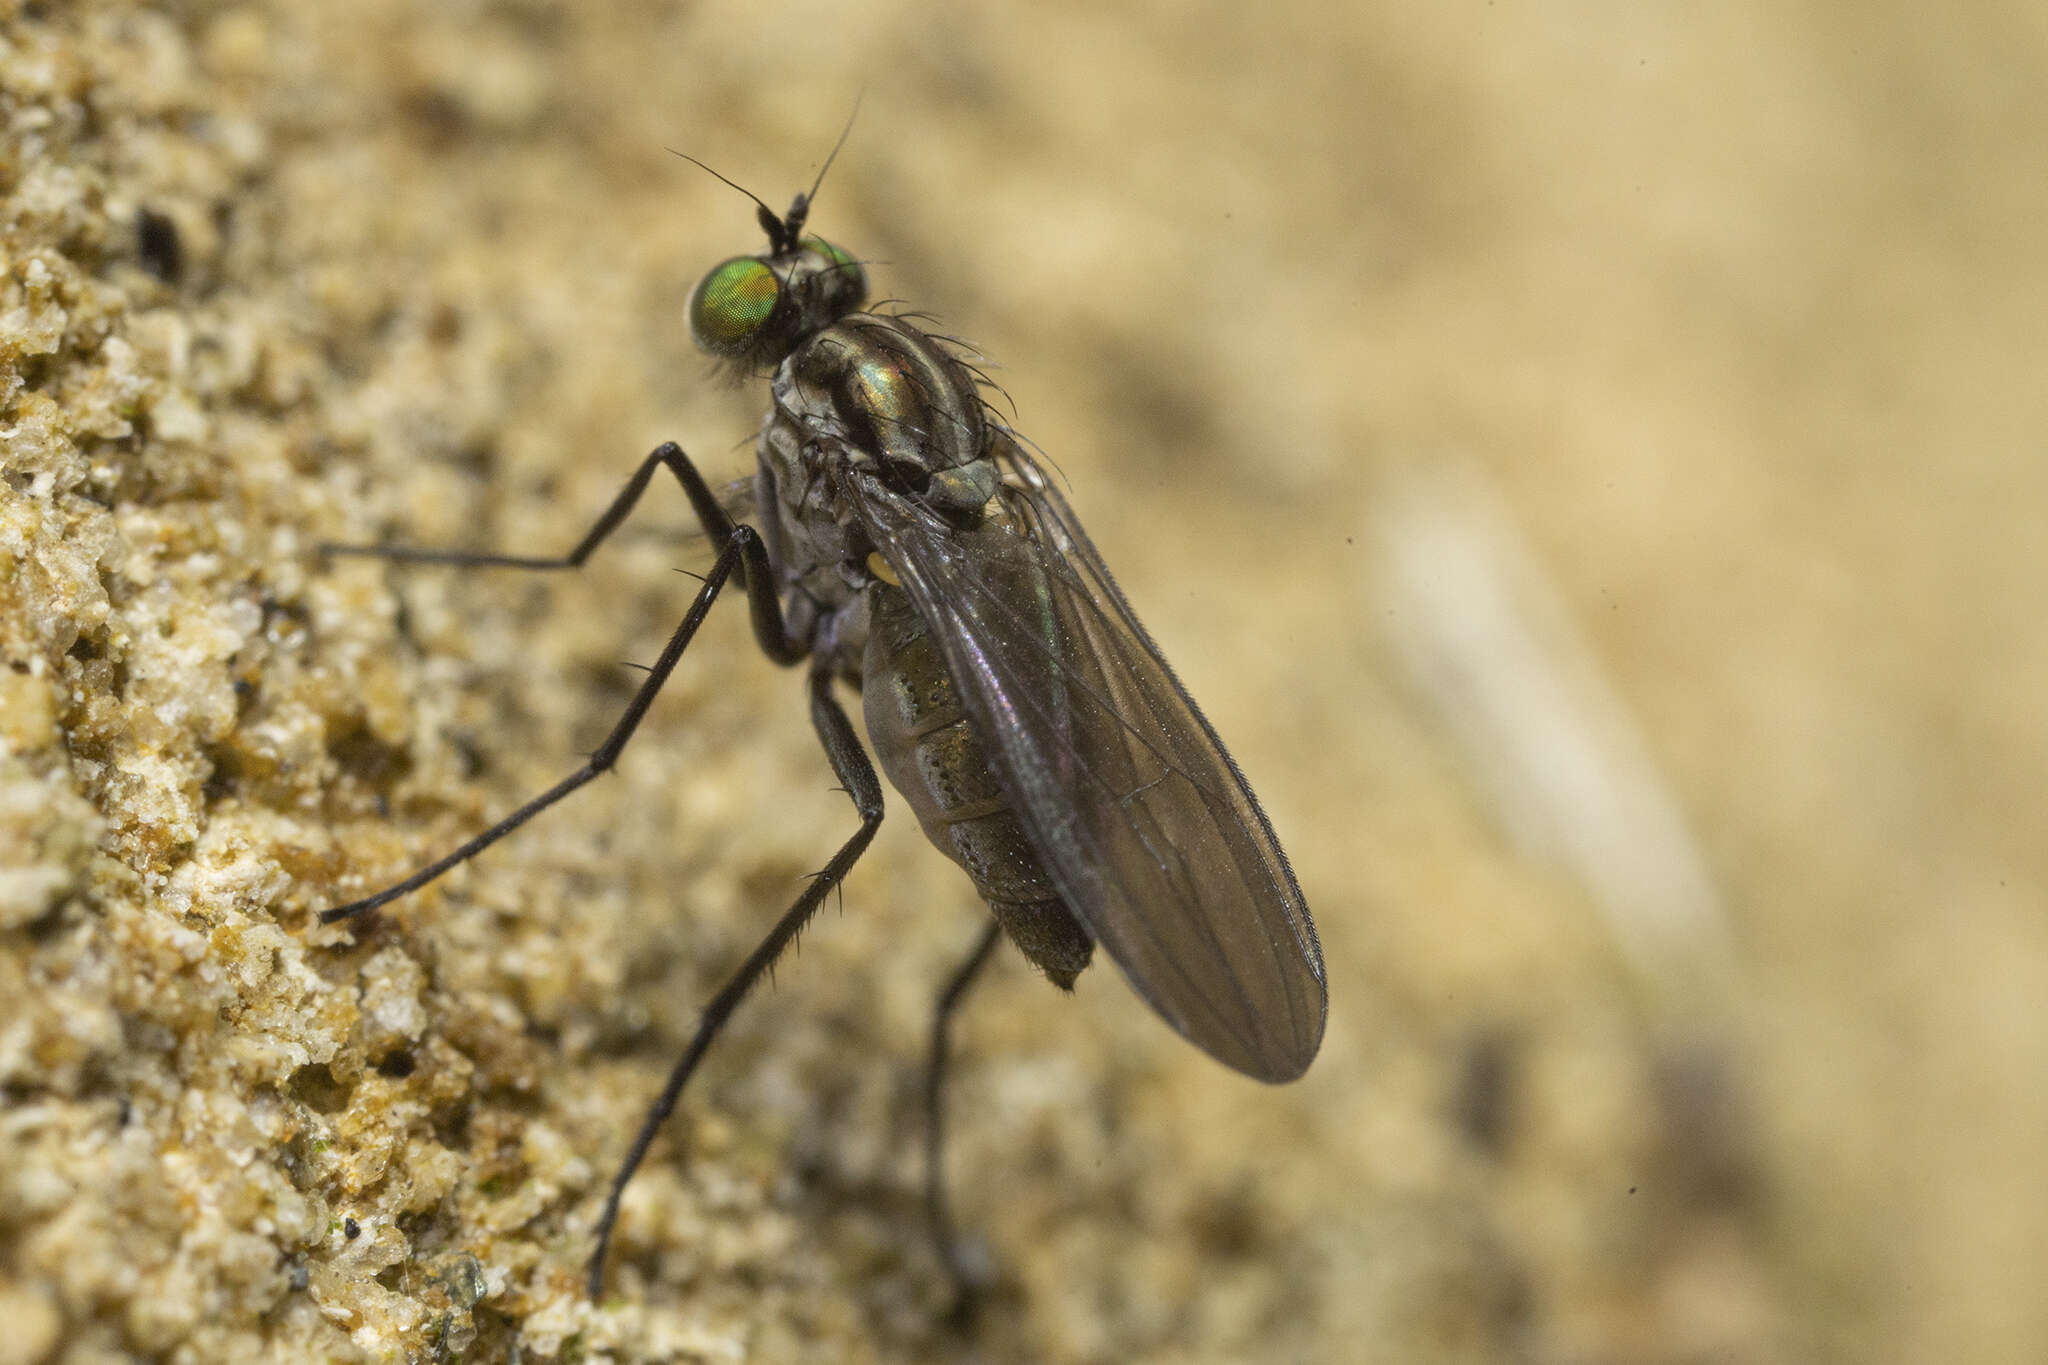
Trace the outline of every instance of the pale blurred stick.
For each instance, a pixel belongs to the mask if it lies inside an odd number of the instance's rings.
[[[1441,469],[1411,477],[1379,498],[1376,520],[1382,577],[1377,586],[1395,645],[1493,801],[1512,837],[1529,853],[1564,862],[1582,880],[1615,942],[1652,996],[1655,1014],[1728,1014],[1733,964],[1725,911],[1679,806],[1654,763],[1626,706],[1574,625],[1565,600],[1518,532],[1498,493],[1473,469]]]

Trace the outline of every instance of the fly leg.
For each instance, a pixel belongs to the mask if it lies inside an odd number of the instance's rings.
[[[578,569],[632,511],[658,468],[667,467],[680,482],[707,539],[723,548],[732,540],[736,525],[681,447],[671,440],[651,451],[619,494],[577,545],[561,557],[532,557],[401,546],[321,544],[322,554],[379,558],[400,562],[440,564],[462,567],[496,567],[548,571]],[[804,648],[786,638],[766,550],[757,543],[745,552],[740,568],[741,583],[749,588],[754,632],[762,650],[779,664],[792,664],[802,657]]]
[[[372,910],[431,882],[455,866],[471,858],[536,815],[611,768],[674,669],[728,578],[744,564],[750,571],[746,580],[758,630],[765,617],[771,619],[776,638],[782,639],[784,632],[762,541],[750,526],[732,526],[720,552],[688,611],[611,733],[579,769],[448,855],[373,896],[319,912],[321,923],[331,923]]]
[[[958,1243],[947,1203],[943,1166],[944,1107],[943,1092],[945,1075],[950,1059],[950,1029],[957,1008],[991,956],[1000,936],[1000,923],[991,919],[967,957],[963,960],[939,996],[934,1009],[925,1090],[926,1122],[926,1211],[929,1230],[942,1263],[955,1283],[957,1304],[964,1311],[987,1278],[984,1268],[972,1263]]]
[[[614,1178],[596,1229],[596,1246],[588,1267],[588,1295],[595,1301],[602,1291],[603,1270],[623,1191],[644,1159],[660,1127],[672,1113],[680,1095],[711,1042],[758,979],[769,970],[830,893],[842,881],[869,844],[883,817],[883,797],[880,781],[845,712],[832,695],[830,665],[818,663],[809,674],[812,721],[837,778],[849,794],[860,817],[860,825],[707,1006],[690,1041],[649,1112]]]
[[[405,562],[431,563],[470,567],[499,567],[538,570],[579,569],[600,544],[627,518],[658,468],[667,465],[683,484],[707,536],[720,545],[730,534],[732,523],[679,445],[667,441],[650,452],[623,489],[580,542],[561,557],[535,557],[404,546],[323,543],[319,548],[322,554],[381,558]]]

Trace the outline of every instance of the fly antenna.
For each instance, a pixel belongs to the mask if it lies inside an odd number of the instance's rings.
[[[773,254],[780,254],[792,246],[802,219],[798,218],[792,223],[786,223],[757,195],[692,155],[670,147],[671,153],[695,165],[723,183],[745,195],[758,206],[757,219],[769,237]]]
[[[853,107],[839,137],[821,168],[809,192],[800,196],[791,211],[790,217],[800,226],[828,171],[847,140],[854,125],[864,93],[864,88],[856,97]]]
[[[760,197],[692,155],[671,147],[666,150],[697,166],[723,183],[745,195],[757,205],[757,219],[770,240],[771,255],[780,256],[796,249],[812,202],[833,162],[849,137],[860,107],[863,92],[856,99],[847,121],[809,191],[798,194],[786,214],[777,215]]]
[[[675,155],[697,166],[725,184],[741,193],[753,201],[765,212],[772,214],[772,210],[756,195],[692,155],[671,147],[666,149]]]

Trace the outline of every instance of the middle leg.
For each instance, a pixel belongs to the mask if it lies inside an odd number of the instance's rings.
[[[372,896],[319,912],[320,923],[331,923],[367,912],[423,886],[472,857],[612,767],[684,653],[728,578],[741,567],[759,560],[763,570],[745,579],[757,624],[773,630],[779,639],[784,633],[778,605],[765,570],[766,559],[760,539],[750,526],[735,526],[685,616],[609,736],[579,770],[439,860]]]
[[[883,797],[880,781],[845,712],[831,694],[832,679],[828,663],[815,663],[809,679],[813,723],[834,771],[859,813],[861,824],[708,1005],[695,1032],[642,1125],[614,1178],[596,1229],[596,1245],[588,1267],[588,1296],[595,1301],[602,1291],[604,1265],[624,1189],[644,1159],[661,1126],[672,1113],[684,1088],[709,1046],[752,987],[771,967],[867,848],[883,816]]]

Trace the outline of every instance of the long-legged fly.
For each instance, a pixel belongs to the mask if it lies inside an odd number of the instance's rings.
[[[779,216],[753,195],[768,250],[718,263],[694,289],[688,313],[696,345],[745,372],[773,372],[751,497],[759,526],[740,523],[674,442],[655,448],[579,544],[559,559],[364,545],[330,551],[420,562],[546,570],[578,568],[622,522],[659,469],[676,476],[717,556],[688,610],[613,730],[582,767],[448,855],[374,895],[321,912],[323,923],[362,914],[427,884],[612,767],[729,581],[746,590],[759,647],[785,666],[807,661],[809,713],[830,764],[858,812],[859,826],[714,997],[617,1171],[597,1227],[588,1288],[597,1296],[621,1195],[713,1038],[868,846],[884,814],[883,788],[834,687],[857,689],[874,758],[939,849],[962,866],[994,914],[944,991],[934,1015],[927,1087],[927,1213],[943,1260],[963,1285],[969,1277],[951,1234],[940,1172],[941,1092],[952,1014],[1003,934],[1056,985],[1069,990],[1099,945],[1153,1010],[1181,1035],[1232,1069],[1270,1083],[1298,1078],[1318,1051],[1327,1012],[1324,966],[1312,920],[1283,852],[1245,779],[1145,631],[1070,508],[1021,440],[991,409],[965,348],[905,315],[866,310],[867,274],[855,256],[804,230],[817,183]]]

